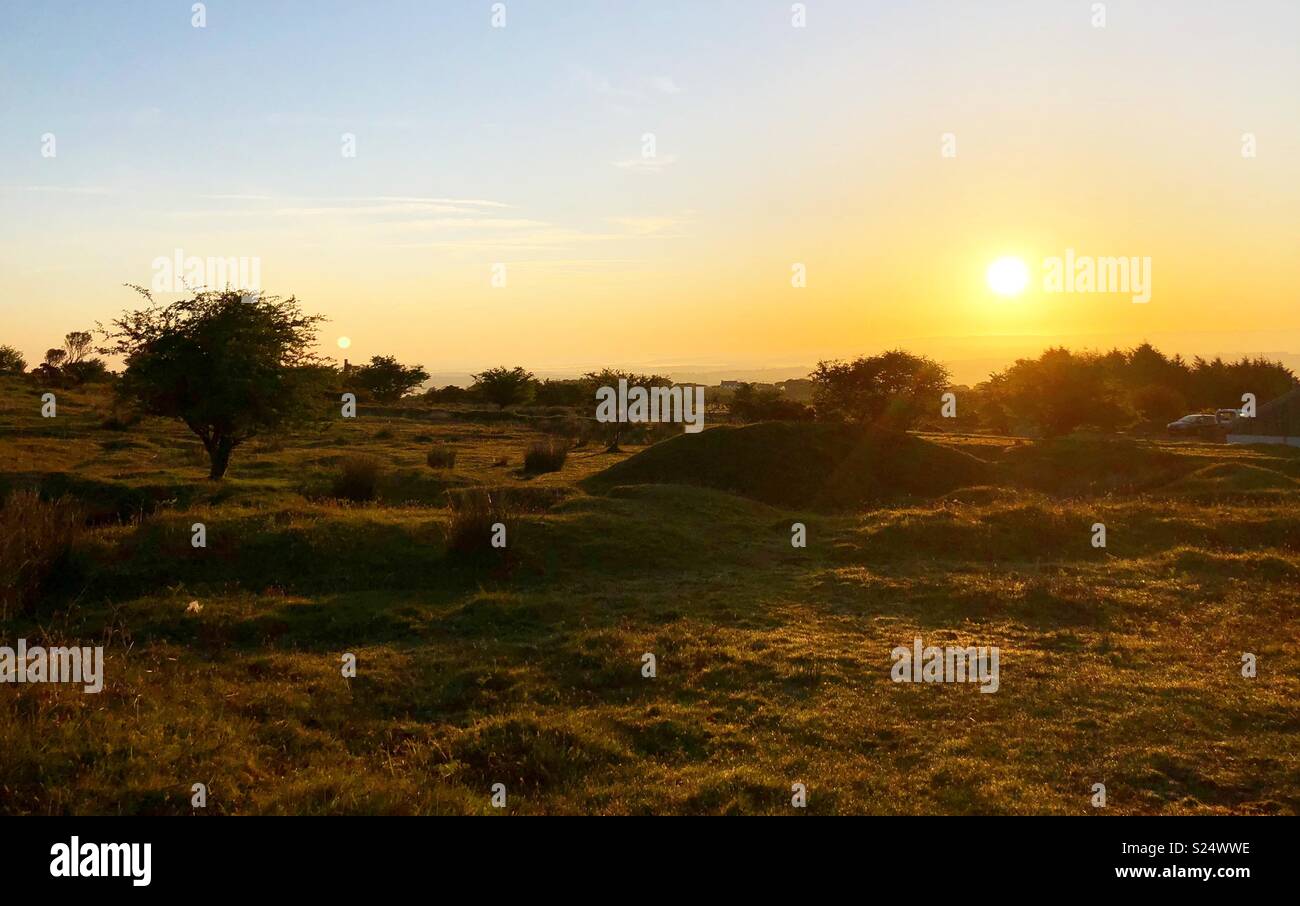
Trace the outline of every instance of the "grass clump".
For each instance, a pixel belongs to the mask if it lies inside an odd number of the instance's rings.
[[[332,493],[334,497],[355,502],[367,502],[377,499],[379,479],[382,473],[382,465],[376,457],[365,455],[355,455],[344,459],[340,466],[340,470],[333,480]]]
[[[548,439],[532,443],[526,451],[524,457],[524,469],[526,473],[537,474],[560,471],[567,457],[569,450],[568,442],[552,439]]]
[[[83,530],[82,517],[68,497],[46,502],[34,490],[20,490],[11,493],[0,508],[0,619],[6,619],[17,613],[32,614],[43,595],[67,563],[74,543]]]
[[[494,548],[492,542],[498,524],[505,526],[511,522],[512,514],[499,492],[495,494],[484,488],[472,488],[457,493],[447,492],[451,515],[447,528],[446,547],[449,555],[470,558],[506,548]]]
[[[435,469],[447,469],[454,468],[457,455],[456,450],[449,445],[444,444],[433,447],[426,453],[426,462],[429,467]]]

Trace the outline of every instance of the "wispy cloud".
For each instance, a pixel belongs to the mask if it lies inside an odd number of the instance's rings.
[[[280,196],[261,194],[205,194],[198,197],[214,200],[247,200],[270,201],[321,202],[339,205],[386,203],[409,205],[432,204],[471,207],[510,208],[506,203],[481,199],[463,199],[439,197],[382,195],[353,197],[345,196]]]
[[[613,166],[632,172],[650,174],[660,173],[677,162],[678,156],[669,154],[650,157],[641,156],[613,162]]]
[[[109,195],[114,194],[118,191],[109,187],[87,186],[25,185],[27,186],[0,186],[0,191],[33,192],[85,195]]]
[[[564,227],[552,226],[547,228],[523,232],[509,232],[502,235],[406,243],[397,247],[450,250],[537,251],[559,249],[604,242],[624,238],[621,234],[592,232]]]
[[[645,104],[661,97],[679,94],[682,89],[672,76],[664,74],[652,76],[643,76],[626,82],[616,82],[607,76],[580,65],[570,65],[569,72],[573,82],[590,93],[617,104]]]
[[[661,215],[608,217],[607,221],[623,228],[633,235],[638,236],[675,236],[682,235],[679,231],[681,227],[690,222],[691,218],[689,215]]]
[[[397,222],[395,225],[411,229],[447,229],[451,228],[516,230],[521,229],[550,227],[549,222],[522,218],[501,218],[449,217],[447,218],[421,219]]]
[[[206,200],[268,203],[264,205],[175,211],[172,216],[184,218],[207,217],[318,217],[334,215],[349,217],[364,216],[406,218],[433,214],[442,215],[464,214],[468,217],[480,217],[489,210],[504,210],[510,208],[509,204],[481,199],[464,199],[433,197],[389,196],[338,197],[318,196],[278,196],[242,193],[200,195]]]

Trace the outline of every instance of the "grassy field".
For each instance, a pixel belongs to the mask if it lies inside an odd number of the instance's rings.
[[[912,435],[902,456],[876,438],[863,446],[824,425],[725,427],[612,454],[593,444],[572,451],[560,472],[528,477],[519,466],[541,422],[426,409],[370,410],[237,449],[227,481],[210,484],[199,443],[178,423],[149,420],[115,431],[103,390],[59,391],[58,418],[40,419],[39,389],[13,380],[0,386],[0,486],[76,496],[91,522],[38,611],[3,622],[0,643],[106,645],[106,687],[98,696],[57,685],[0,685],[0,811],[7,813],[491,813],[491,784],[507,785],[507,813],[795,813],[790,785],[807,784],[807,813],[1300,813],[1300,450],[1080,438],[1043,443],[977,436]],[[920,635],[929,644],[999,645],[1001,686],[892,683],[890,651]],[[474,557],[447,552],[448,491],[486,486],[508,504],[508,549]],[[328,492],[342,459],[363,452],[384,464],[377,502],[346,504]],[[454,468],[430,469],[424,455],[438,443],[456,449]],[[209,786],[207,809],[190,807],[193,783]],[[807,548],[791,547],[791,523],[807,524]],[[207,525],[208,547],[190,547],[192,523]],[[1244,652],[1258,656],[1258,677],[1241,677]],[[1107,808],[1092,808],[1092,784],[1106,784]],[[343,653],[357,656],[357,677],[341,675]],[[1107,548],[1091,545],[1095,522],[1106,525]],[[645,652],[656,655],[657,677],[641,676]]]

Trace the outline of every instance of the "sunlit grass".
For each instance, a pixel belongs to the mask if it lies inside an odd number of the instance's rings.
[[[795,513],[714,490],[669,485],[626,487],[591,497],[574,483],[627,456],[575,449],[558,472],[531,478],[521,471],[523,451],[543,436],[523,422],[469,423],[438,417],[333,423],[237,451],[227,483],[211,486],[182,429],[151,419],[124,433],[99,429],[106,403],[93,392],[71,393],[52,426],[18,389],[0,407],[0,478],[9,481],[66,472],[106,508],[144,500],[140,517],[93,526],[77,557],[84,592],[0,628],[0,643],[75,640],[107,646],[107,685],[98,697],[55,686],[0,687],[0,811],[40,813],[189,813],[192,783],[209,785],[209,813],[490,813],[490,784],[505,783],[511,813],[790,813],[790,784],[807,783],[811,813],[1089,813],[1092,783],[1106,783],[1109,813],[1294,813],[1300,810],[1300,497],[1255,469],[1295,477],[1293,457],[1203,444],[1162,446],[1132,469],[1170,482],[1138,493],[1079,492],[1112,481],[1111,467],[1087,469],[1087,445],[1052,453],[1070,472],[1056,488],[1005,439],[941,437],[992,464],[993,486],[849,514]],[[929,643],[995,644],[1002,648],[1001,689],[891,683],[889,650],[920,635]],[[448,490],[512,488],[519,505],[508,564],[447,556]],[[353,453],[381,458],[389,475],[375,503],[344,504],[312,489]],[[432,471],[424,460],[433,442],[457,449],[454,468]],[[807,523],[809,547],[791,548],[790,523]],[[208,548],[189,547],[191,523],[207,524]],[[1259,677],[1240,677],[1241,653],[1258,655]],[[1107,548],[1091,547],[1090,526],[1107,524]],[[342,653],[357,655],[357,678],[340,675]],[[641,676],[644,653],[656,654],[657,677]]]

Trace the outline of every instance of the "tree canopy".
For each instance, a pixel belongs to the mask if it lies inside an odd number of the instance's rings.
[[[232,450],[248,439],[305,414],[319,359],[311,351],[321,317],[302,313],[296,299],[244,294],[236,290],[204,291],[167,305],[156,305],[147,289],[135,287],[150,304],[144,309],[125,312],[103,332],[109,345],[103,351],[122,355],[126,364],[119,391],[136,400],[147,413],[181,419],[202,441],[211,461],[210,478],[216,480],[224,476]]]
[[[532,373],[519,366],[509,369],[503,366],[498,366],[473,375],[474,383],[471,390],[484,399],[495,404],[502,409],[510,405],[519,405],[532,401],[536,387],[536,381]]]
[[[875,356],[858,358],[852,362],[822,361],[811,374],[814,406],[819,419],[866,423],[895,428],[905,428],[911,425],[922,412],[937,408],[940,396],[950,383],[947,369],[931,359],[901,350],[893,350]]]
[[[352,383],[368,395],[380,401],[391,401],[396,400],[423,384],[431,376],[420,366],[404,366],[391,356],[373,356],[368,364],[356,368],[351,377]]]

